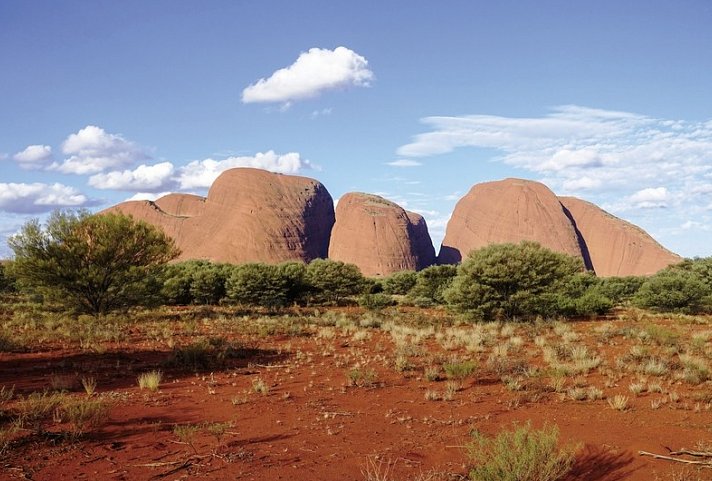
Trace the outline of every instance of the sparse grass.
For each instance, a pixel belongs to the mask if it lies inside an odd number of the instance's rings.
[[[158,390],[163,376],[162,372],[158,370],[154,370],[152,371],[143,373],[139,375],[137,379],[139,388],[142,389],[147,389],[154,392]]]
[[[87,395],[91,397],[95,394],[97,385],[96,379],[93,377],[83,377],[81,380],[82,385]]]
[[[347,378],[349,385],[353,386],[362,387],[373,387],[376,385],[376,381],[377,377],[376,373],[373,369],[356,367],[350,369],[347,373]]]
[[[95,429],[103,425],[108,421],[111,405],[105,401],[100,399],[93,400],[87,399],[82,399],[66,403],[62,408],[62,419],[71,424],[72,435],[77,438],[90,430]]]
[[[195,437],[200,430],[200,426],[196,424],[187,424],[183,425],[178,425],[174,426],[173,431],[174,435],[178,438],[179,442],[190,446],[193,451],[197,454],[197,450],[194,445]]]
[[[464,361],[455,361],[443,364],[443,369],[446,375],[450,379],[459,380],[463,380],[472,375],[477,367],[477,362],[470,360]]]
[[[435,382],[441,380],[441,369],[437,366],[427,366],[424,371],[424,375],[425,379],[431,382]]]
[[[269,394],[269,386],[261,377],[257,377],[252,380],[252,390],[256,393],[265,396]]]
[[[468,456],[475,466],[468,473],[470,479],[480,481],[556,481],[564,478],[572,468],[575,458],[576,447],[558,448],[558,431],[556,427],[545,426],[539,430],[534,429],[528,423],[522,426],[515,426],[510,430],[503,430],[492,439],[478,432],[473,432],[473,440],[467,447]]]
[[[618,411],[625,411],[629,409],[629,404],[628,406],[629,398],[626,396],[620,395],[616,395],[608,399],[608,403],[611,408]]]

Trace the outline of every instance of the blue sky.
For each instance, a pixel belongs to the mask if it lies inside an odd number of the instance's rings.
[[[99,209],[136,196],[148,198],[170,191],[203,193],[221,169],[244,165],[304,175],[322,180],[335,199],[352,190],[378,193],[426,216],[437,248],[454,204],[474,183],[514,176],[543,181],[558,194],[579,196],[643,227],[668,248],[688,257],[712,255],[712,3],[708,1],[405,1],[373,2],[174,1],[48,1],[0,0],[0,238],[13,234],[28,219],[62,207]],[[0,240],[0,257],[10,253]]]

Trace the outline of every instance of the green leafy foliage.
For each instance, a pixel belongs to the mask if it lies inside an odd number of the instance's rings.
[[[712,295],[712,289],[697,269],[675,267],[660,271],[646,280],[633,298],[633,302],[636,306],[648,309],[667,312],[678,312],[695,313],[712,309],[710,296]]]
[[[260,263],[249,263],[235,267],[226,283],[226,290],[228,298],[235,302],[243,304],[270,307],[281,307],[293,302],[300,296],[303,289],[302,284],[305,268],[303,264],[297,263],[288,263],[277,265],[271,265]]]
[[[113,213],[91,215],[86,212],[73,213],[56,211],[52,214],[43,229],[37,220],[30,221],[23,226],[20,233],[10,238],[9,243],[15,254],[14,272],[22,285],[36,290],[51,299],[76,312],[98,315],[114,310],[155,301],[159,287],[158,275],[164,265],[179,254],[174,242],[162,232],[142,221],[137,221],[130,217]]]
[[[413,271],[401,271],[392,274],[382,280],[383,292],[387,294],[396,295],[406,295],[416,284],[419,275]]]
[[[316,259],[309,263],[306,269],[305,278],[309,293],[309,299],[311,303],[323,303],[336,304],[348,297],[360,294],[364,290],[366,283],[364,278],[357,266],[338,261],[322,259]]]
[[[567,283],[572,282],[575,275],[583,271],[582,260],[549,250],[534,242],[525,241],[519,244],[504,244],[492,245],[473,251],[458,269],[458,273],[450,288],[445,293],[445,298],[453,309],[473,317],[483,319],[503,319],[526,318],[538,315],[550,316],[560,312],[561,294]]]
[[[445,304],[444,293],[450,286],[457,274],[457,267],[452,265],[442,265],[440,266],[431,266],[418,272],[416,282],[407,295],[414,301],[420,304]]]

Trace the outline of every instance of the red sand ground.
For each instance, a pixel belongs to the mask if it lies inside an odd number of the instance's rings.
[[[99,395],[116,400],[108,423],[77,442],[25,439],[3,457],[0,479],[67,480],[231,479],[260,480],[298,479],[319,480],[365,480],[364,470],[369,459],[390,470],[391,480],[415,479],[420,474],[438,472],[441,479],[459,479],[467,473],[468,461],[463,446],[473,428],[492,435],[516,422],[530,420],[537,428],[545,423],[558,425],[563,443],[581,443],[571,480],[637,480],[708,479],[696,472],[689,478],[674,478],[682,466],[639,456],[639,449],[661,453],[710,439],[712,416],[709,406],[695,410],[691,386],[675,385],[683,400],[652,410],[649,402],[661,394],[629,395],[627,378],[605,392],[607,396],[622,392],[630,396],[632,409],[624,413],[611,409],[606,400],[578,402],[545,392],[537,402],[529,402],[526,393],[507,391],[497,376],[482,367],[474,377],[467,380],[451,402],[425,400],[426,389],[445,390],[445,382],[430,382],[422,378],[422,367],[402,374],[393,368],[393,344],[388,333],[375,328],[367,341],[356,342],[336,329],[336,338],[240,335],[261,350],[248,359],[233,360],[221,371],[194,373],[163,367],[165,380],[156,394],[137,388],[136,375],[154,368],[171,355],[168,348],[149,341],[140,333],[132,333],[130,342],[109,346],[103,354],[52,346],[34,353],[0,353],[0,385],[13,386],[20,395],[46,388],[52,373],[90,373],[97,378]],[[187,445],[179,443],[173,429],[176,424],[231,421],[233,425],[220,441],[201,431],[193,444],[199,456]],[[366,355],[378,375],[375,387],[347,386],[346,371]],[[252,383],[258,376],[270,386],[266,396],[253,392]],[[576,332],[591,331],[599,322],[576,322]],[[623,347],[596,347],[612,365],[613,351]],[[710,390],[709,384],[695,387],[696,392]],[[168,464],[191,458],[189,465]]]

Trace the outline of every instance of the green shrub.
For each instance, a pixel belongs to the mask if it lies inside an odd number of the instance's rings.
[[[408,294],[409,298],[417,305],[421,305],[425,306],[429,303],[436,304],[445,304],[444,292],[449,288],[457,274],[457,267],[452,265],[442,265],[440,266],[431,266],[418,272],[416,282]]]
[[[560,313],[561,293],[567,283],[571,281],[575,275],[583,271],[583,265],[580,259],[549,250],[534,242],[525,241],[518,244],[505,244],[491,245],[471,252],[468,257],[458,269],[458,273],[450,288],[445,293],[445,298],[453,309],[473,317],[487,320],[496,319],[531,318],[538,315],[549,316]]]
[[[271,307],[278,307],[286,305],[288,301],[289,285],[287,280],[281,276],[278,266],[259,263],[250,263],[237,266],[233,271],[226,283],[226,290],[228,298],[241,304]]]
[[[348,297],[357,295],[363,292],[366,283],[364,278],[357,266],[337,261],[322,259],[316,259],[308,264],[305,274],[305,281],[309,294],[309,302],[314,303],[338,303]]]
[[[624,277],[615,277],[601,278],[599,288],[601,294],[609,299],[615,304],[619,304],[629,302],[635,295],[647,278],[643,276],[628,276]]]
[[[379,310],[384,308],[395,304],[395,302],[391,296],[383,293],[377,293],[375,294],[367,293],[361,295],[358,300],[359,306],[369,310]]]
[[[472,375],[477,367],[477,362],[469,360],[468,361],[464,361],[445,363],[443,366],[443,370],[449,379],[458,380],[463,380]]]
[[[532,429],[531,423],[519,427],[515,426],[511,431],[501,431],[494,439],[477,432],[473,432],[473,440],[468,446],[468,455],[474,466],[469,473],[469,478],[478,481],[556,481],[562,479],[570,472],[575,460],[575,448],[559,449],[558,444],[558,428],[545,426],[540,430]]]
[[[213,305],[218,304],[222,298],[226,296],[226,280],[227,274],[226,269],[219,265],[209,264],[200,267],[193,272],[191,276],[189,291],[194,303]]]
[[[638,307],[665,312],[676,312],[695,313],[709,309],[711,306],[707,304],[707,299],[711,294],[710,288],[703,279],[701,275],[695,271],[678,268],[664,269],[646,280],[633,298],[633,303]]]
[[[400,271],[392,274],[382,280],[383,292],[387,294],[396,295],[406,295],[416,284],[419,275],[413,271]]]

